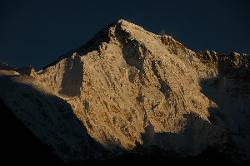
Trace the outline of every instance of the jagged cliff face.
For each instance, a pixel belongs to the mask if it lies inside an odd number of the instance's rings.
[[[93,143],[85,140],[88,136],[105,149],[100,151],[99,157],[105,157],[106,150],[110,152],[109,157],[114,152],[126,152],[137,148],[139,144],[146,148],[156,146],[165,151],[173,151],[182,156],[197,155],[209,147],[219,147],[222,151],[227,149],[226,145],[230,144],[243,158],[249,157],[249,147],[248,143],[250,136],[249,113],[249,70],[248,65],[250,56],[235,53],[229,56],[221,55],[215,52],[196,53],[186,48],[170,36],[160,36],[149,32],[138,26],[123,20],[116,23],[109,25],[97,34],[92,40],[82,47],[63,57],[59,58],[59,60],[36,73],[32,71],[31,80],[27,81],[36,87],[39,85],[41,92],[56,96],[72,107],[66,110],[73,112],[85,129],[82,141],[90,147]],[[12,103],[18,99],[5,90],[1,90],[1,98],[12,108]],[[44,126],[44,134],[36,130],[38,122],[30,120],[34,124],[29,126],[38,137],[46,137],[48,128]],[[25,121],[29,114],[28,110],[23,111],[16,107],[13,112],[19,112],[21,119]],[[59,149],[55,151],[68,160],[75,160],[72,155]],[[83,153],[89,153],[90,148],[77,151],[79,158],[86,159],[96,155],[83,156]],[[73,145],[69,144],[68,148],[74,150],[78,143],[73,141]],[[53,141],[44,141],[53,147],[57,147]],[[62,142],[70,141],[67,137],[59,134],[59,137],[66,138]],[[44,113],[49,115],[48,111],[54,111],[54,107],[50,110],[44,109]],[[18,76],[17,80],[24,80],[23,76]],[[61,119],[65,124],[68,119]],[[96,145],[91,149],[101,148]],[[28,99],[27,104],[33,102]],[[72,141],[77,139],[72,136]],[[55,128],[54,132],[59,133]]]

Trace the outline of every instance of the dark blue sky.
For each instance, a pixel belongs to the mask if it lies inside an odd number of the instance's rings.
[[[126,0],[122,1],[106,0],[43,0],[39,1],[23,0],[0,0],[0,58],[12,65],[19,66],[30,64],[34,65],[38,69],[48,64],[64,53],[74,48],[81,46],[97,32],[106,25],[121,18],[123,18],[140,25],[146,29],[155,33],[160,33],[162,30],[168,33],[188,47],[196,51],[209,49],[227,53],[233,51],[250,53],[250,3],[246,0],[209,0],[205,1],[199,0],[150,0]]]

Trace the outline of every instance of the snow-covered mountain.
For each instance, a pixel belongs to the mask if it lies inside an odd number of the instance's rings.
[[[153,147],[165,152],[177,154],[178,157],[198,156],[208,149],[212,148],[229,156],[233,159],[242,161],[250,159],[250,83],[250,57],[245,54],[232,53],[228,55],[221,54],[213,51],[195,52],[189,49],[168,35],[157,35],[147,31],[141,27],[123,20],[109,25],[102,30],[91,40],[83,46],[74,50],[37,72],[32,68],[27,72],[15,71],[21,74],[0,74],[0,97],[3,101],[28,128],[42,141],[52,147],[57,155],[67,162],[71,162],[89,159],[107,159],[130,152],[143,154],[146,150],[137,151],[138,147],[149,150]]]

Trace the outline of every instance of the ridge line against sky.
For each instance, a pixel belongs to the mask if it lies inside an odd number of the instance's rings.
[[[121,18],[125,19],[145,28],[147,30],[157,34],[165,32],[171,35],[177,40],[181,42],[187,47],[195,51],[204,50],[213,50],[226,53],[233,51],[245,53],[250,53],[250,9],[250,2],[246,0],[210,0],[204,1],[192,0],[186,1],[182,0],[172,1],[165,0],[145,1],[140,0],[136,1],[129,0],[125,1],[117,1],[111,0],[107,1],[93,0],[89,2],[77,0],[68,1],[66,0],[58,0],[52,1],[48,0],[40,1],[34,1],[28,0],[24,1],[12,0],[2,0],[0,3],[0,18],[1,22],[0,31],[0,58],[8,63],[19,67],[30,64],[39,69],[54,61],[61,55],[84,44],[106,25]]]

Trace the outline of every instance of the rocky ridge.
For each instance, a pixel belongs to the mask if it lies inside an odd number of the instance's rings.
[[[196,156],[211,147],[228,155],[237,160],[248,160],[250,155],[248,142],[250,138],[249,86],[249,56],[245,54],[232,53],[226,56],[213,51],[195,52],[189,49],[168,35],[156,35],[145,30],[141,27],[122,19],[117,22],[109,25],[102,30],[91,40],[83,46],[70,52],[42,70],[37,72],[33,71],[9,78],[1,77],[1,84],[0,97],[25,124],[30,123],[27,127],[31,129],[36,136],[54,148],[56,153],[66,161],[74,161],[95,158],[107,158],[129,152],[135,152],[138,147],[146,148],[156,147],[163,151],[176,153],[179,157]],[[63,103],[54,102],[51,106],[51,99],[47,99],[48,95]],[[52,117],[62,117],[66,113],[65,118],[56,120]],[[33,116],[42,117],[37,121],[33,120]],[[51,118],[51,126],[41,125],[46,124]],[[32,89],[24,88],[18,84],[31,87]],[[69,150],[63,150],[61,146],[65,147]],[[33,102],[35,96],[38,102]],[[54,134],[47,134],[51,130]],[[17,107],[15,103],[22,105]],[[76,124],[70,126],[71,122]]]

